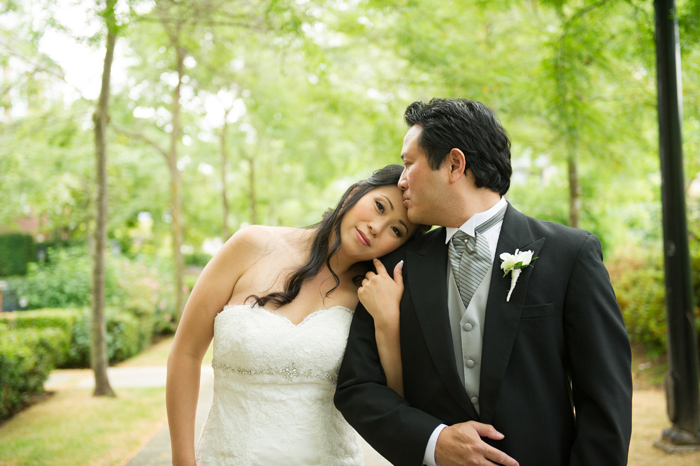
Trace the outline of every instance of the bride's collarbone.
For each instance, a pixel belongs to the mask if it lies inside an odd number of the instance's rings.
[[[340,306],[353,310],[358,302],[357,289],[353,283],[342,283],[328,295],[335,285],[334,281],[325,280],[319,277],[314,277],[303,284],[295,299],[289,303],[277,308],[270,303],[264,305],[265,310],[285,317],[293,322],[303,321],[309,315],[317,311]],[[290,272],[278,266],[277,270],[263,269],[255,271],[251,270],[240,279],[229,302],[230,305],[254,302],[252,297],[262,298],[268,294],[283,291]]]
[[[320,312],[335,308],[339,308],[353,310],[354,307],[342,302],[326,303],[321,302],[309,303],[296,302],[297,300],[279,308],[273,308],[271,309],[263,308],[267,311],[289,320],[293,325],[298,325],[305,321],[310,316]]]
[[[301,291],[292,302],[272,310],[275,313],[282,315],[295,322],[301,321],[309,315],[315,312],[336,307],[341,307],[350,309],[354,309],[358,301],[357,295],[353,288],[351,292],[347,289],[339,288],[334,291],[329,296],[325,296],[325,290],[322,294],[318,289],[310,289],[310,287],[302,287]]]

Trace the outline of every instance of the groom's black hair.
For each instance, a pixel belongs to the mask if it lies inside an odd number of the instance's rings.
[[[485,187],[504,195],[509,189],[512,172],[510,150],[510,141],[505,130],[493,112],[482,103],[468,99],[434,98],[428,103],[417,101],[407,107],[404,117],[406,122],[411,127],[418,124],[423,130],[418,140],[418,145],[425,150],[429,166],[436,171],[446,159],[447,154],[454,148],[461,150],[466,158],[466,169],[471,169],[477,187]]]

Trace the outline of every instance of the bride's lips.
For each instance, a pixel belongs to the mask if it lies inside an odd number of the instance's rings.
[[[363,232],[356,228],[356,232],[358,239],[362,244],[366,246],[370,246],[371,243],[369,239]]]

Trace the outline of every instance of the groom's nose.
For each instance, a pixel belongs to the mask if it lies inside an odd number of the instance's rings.
[[[405,176],[406,170],[404,167],[404,169],[401,174],[401,175],[397,184],[398,188],[402,190],[406,190],[407,188],[406,178]]]

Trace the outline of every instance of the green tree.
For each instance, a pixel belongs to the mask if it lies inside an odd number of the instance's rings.
[[[107,375],[108,359],[106,337],[105,306],[105,252],[107,237],[108,204],[107,157],[107,145],[106,134],[109,115],[109,105],[111,72],[117,35],[117,26],[115,14],[115,8],[116,0],[105,0],[105,8],[103,14],[106,30],[106,45],[101,90],[97,106],[93,117],[95,137],[95,151],[97,187],[93,259],[92,289],[91,364],[95,377],[94,396],[115,396]]]

